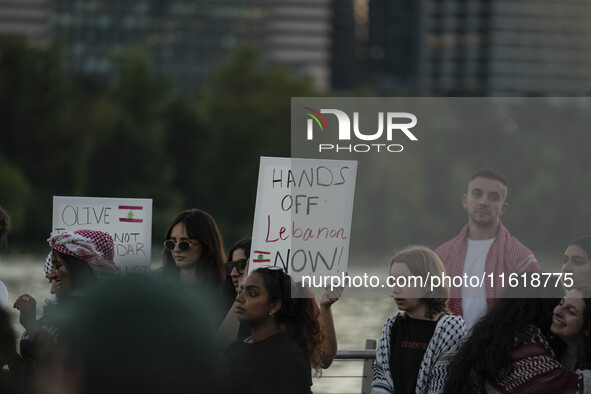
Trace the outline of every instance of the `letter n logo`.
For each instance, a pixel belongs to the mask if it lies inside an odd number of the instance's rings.
[[[303,108],[308,111],[303,113],[311,117],[307,121],[307,139],[312,141],[313,137],[313,126],[314,120],[318,124],[322,132],[324,129],[328,130],[327,124],[323,116],[318,112],[313,109],[308,107]]]

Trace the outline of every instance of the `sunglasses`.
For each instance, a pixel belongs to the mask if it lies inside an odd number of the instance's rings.
[[[225,267],[226,276],[231,276],[231,272],[235,267],[237,271],[241,276],[243,274],[247,264],[247,260],[248,259],[244,258],[236,261],[232,261],[225,263],[224,267]]]
[[[181,251],[185,251],[189,249],[194,246],[198,245],[198,242],[181,241],[179,242],[178,243],[172,240],[168,240],[164,241],[164,246],[167,250],[172,251],[175,249],[176,245],[178,245]]]

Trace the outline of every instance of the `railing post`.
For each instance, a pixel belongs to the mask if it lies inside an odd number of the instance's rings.
[[[365,359],[363,362],[363,374],[361,392],[364,394],[371,394],[371,386],[373,379],[373,359]],[[370,339],[366,339],[365,350],[376,350],[377,346],[376,340]]]

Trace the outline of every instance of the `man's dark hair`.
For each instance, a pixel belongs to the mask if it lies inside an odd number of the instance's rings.
[[[508,188],[507,178],[499,171],[493,168],[489,167],[485,167],[478,170],[474,173],[470,179],[471,181],[478,177],[486,178],[495,180],[499,181]]]

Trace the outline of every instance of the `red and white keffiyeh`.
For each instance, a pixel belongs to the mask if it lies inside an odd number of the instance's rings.
[[[532,251],[522,244],[499,222],[497,236],[492,244],[486,257],[485,270],[485,275],[494,274],[496,287],[490,287],[490,281],[485,281],[487,304],[490,309],[496,299],[500,297],[504,288],[497,284],[502,274],[520,273],[527,271],[540,271],[539,265]],[[451,277],[462,276],[467,250],[469,225],[467,224],[457,236],[438,247],[435,251],[445,266],[446,274]],[[448,302],[448,307],[454,314],[462,316],[463,312],[462,308],[461,287],[452,286],[450,290],[450,298]]]
[[[119,273],[119,268],[115,265],[113,260],[114,254],[114,243],[112,237],[105,232],[93,230],[76,230],[76,231],[53,235],[48,240],[49,246],[54,250],[83,260],[87,262],[99,280],[110,277]]]
[[[517,333],[511,355],[511,367],[507,372],[504,377],[494,382],[486,382],[495,390],[487,390],[491,392],[502,394],[525,393],[546,393],[579,394],[585,393],[583,375],[579,372],[570,372],[557,360],[553,350],[539,328],[534,326],[528,326],[524,332]]]

